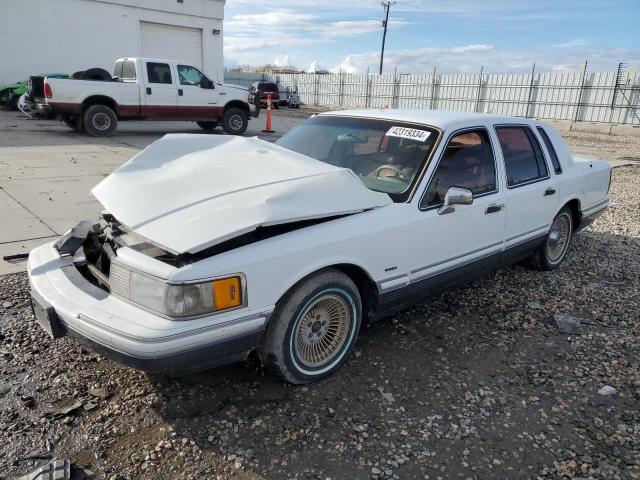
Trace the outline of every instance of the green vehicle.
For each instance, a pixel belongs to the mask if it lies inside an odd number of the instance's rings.
[[[0,87],[0,105],[4,107],[9,108],[16,110],[18,109],[18,103],[20,96],[27,92],[28,86],[27,81],[24,81],[13,84],[5,85]]]
[[[18,109],[18,101],[22,95],[28,92],[29,88],[29,83],[27,79],[16,83],[0,86],[0,106],[16,110]],[[51,73],[43,75],[50,78],[68,78],[69,74],[57,73]]]

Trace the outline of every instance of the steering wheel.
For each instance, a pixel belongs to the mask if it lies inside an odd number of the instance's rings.
[[[396,166],[391,164],[387,164],[379,167],[373,172],[376,179],[377,178],[385,177],[389,178],[400,179],[404,180],[405,177],[401,170]],[[380,175],[380,173],[385,170],[390,170],[394,173],[391,176],[387,175]]]

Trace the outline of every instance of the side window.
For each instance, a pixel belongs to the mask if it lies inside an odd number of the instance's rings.
[[[199,87],[203,78],[207,78],[197,68],[190,66],[178,65],[177,69],[180,83],[182,85],[195,86]]]
[[[536,127],[545,144],[551,158],[552,163],[554,170],[556,174],[562,174],[562,168],[559,161],[557,154],[553,145],[545,130],[541,127]]]
[[[507,186],[512,187],[546,177],[548,173],[542,150],[532,131],[528,127],[514,126],[504,126],[500,127],[496,127],[496,132],[499,139],[503,154],[507,177]]]
[[[495,162],[491,145],[487,132],[483,128],[458,134],[450,139],[427,189],[427,192],[421,203],[422,208],[441,204],[448,189],[453,186],[471,189],[475,196],[485,193],[496,191],[496,179]]]
[[[147,62],[147,67],[148,79],[149,83],[164,84],[172,84],[171,72],[168,64],[163,63]]]

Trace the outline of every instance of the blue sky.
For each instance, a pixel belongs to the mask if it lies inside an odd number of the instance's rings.
[[[578,71],[579,66],[588,58],[590,71],[612,71],[621,60],[640,68],[640,0],[474,0],[398,0],[391,8],[385,58],[385,72],[414,73],[428,73],[435,67],[441,72],[478,72],[483,65],[485,72],[526,72],[535,60],[538,71]],[[353,73],[377,72],[382,34],[381,22],[383,9],[378,0],[275,0],[271,2],[257,2],[253,0],[226,0],[224,29],[225,65],[230,66],[241,64],[262,65],[267,63],[294,66],[302,69],[325,68]]]

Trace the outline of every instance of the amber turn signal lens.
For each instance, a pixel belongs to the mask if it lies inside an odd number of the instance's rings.
[[[215,309],[219,311],[240,306],[242,305],[242,301],[241,282],[240,277],[231,277],[218,280],[214,280],[212,283]]]

